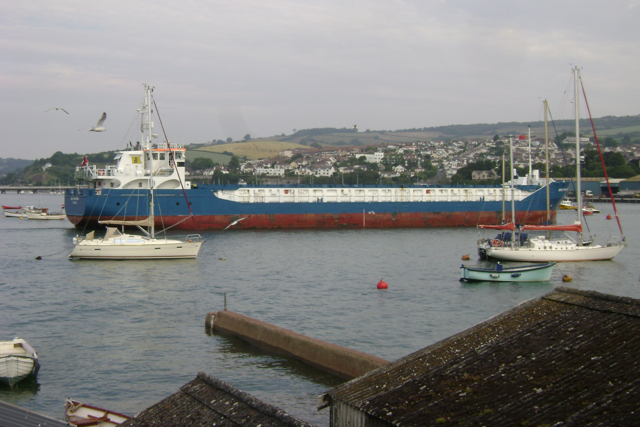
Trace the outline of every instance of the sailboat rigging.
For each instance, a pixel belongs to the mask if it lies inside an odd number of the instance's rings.
[[[548,236],[540,236],[528,238],[524,243],[520,244],[513,243],[509,246],[492,246],[485,249],[487,257],[505,261],[527,261],[538,262],[561,261],[579,261],[610,260],[618,254],[624,246],[624,239],[604,245],[593,244],[592,240],[585,240],[583,235],[582,220],[582,209],[577,209],[578,218],[574,224],[566,225],[525,225],[521,227],[521,231],[561,231],[565,232],[569,231],[576,232],[578,237],[574,240],[569,238],[552,239]],[[579,69],[575,67],[574,72],[576,148],[576,188],[577,206],[582,207],[581,194],[580,146],[579,109],[579,86],[580,78]]]
[[[137,174],[145,175],[149,192],[149,199],[148,216],[142,219],[132,220],[109,220],[99,221],[108,227],[104,238],[95,238],[95,230],[84,236],[76,236],[73,240],[75,247],[68,257],[72,259],[106,259],[113,260],[136,259],[173,259],[196,258],[205,239],[198,234],[191,234],[181,238],[173,236],[169,238],[165,233],[164,238],[156,238],[155,223],[155,208],[154,191],[156,187],[156,177],[167,175],[171,176],[176,175],[181,179],[175,166],[174,154],[165,133],[166,144],[152,144],[152,139],[158,135],[152,134],[153,124],[151,115],[154,102],[152,97],[153,87],[144,84],[145,94],[143,106],[140,110],[142,139],[144,146],[139,150],[127,152],[132,162],[137,165],[142,164],[143,168],[133,171]],[[108,225],[135,226],[144,234],[130,234]],[[159,167],[154,167],[154,160],[164,160],[168,152],[170,162],[169,167],[174,170],[165,170],[161,161]],[[142,187],[143,179],[137,184]],[[186,199],[187,208],[190,204]],[[123,156],[123,152],[118,155]]]

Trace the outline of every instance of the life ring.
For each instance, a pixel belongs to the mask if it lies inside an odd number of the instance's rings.
[[[497,247],[501,247],[503,246],[503,242],[500,240],[493,240],[491,241],[492,245],[493,246]]]
[[[103,176],[104,174],[104,170],[98,170],[98,175]]]

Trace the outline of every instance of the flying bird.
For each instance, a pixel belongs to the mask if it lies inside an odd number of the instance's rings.
[[[252,215],[249,215],[249,216],[241,218],[231,223],[226,227],[223,230],[223,231],[237,224],[241,221],[250,217]]]
[[[101,117],[97,123],[96,127],[93,127],[89,129],[89,131],[100,132],[106,131],[105,127],[103,127],[103,124],[106,119],[106,112],[103,112],[102,116]]]
[[[70,114],[67,111],[62,108],[58,107],[53,107],[49,109],[44,112],[47,112],[54,109],[56,110],[60,110],[66,113],[66,114]]]

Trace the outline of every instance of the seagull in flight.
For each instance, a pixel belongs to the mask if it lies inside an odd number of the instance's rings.
[[[60,110],[67,114],[70,114],[67,111],[62,108],[58,107],[53,107],[49,109],[44,112],[47,112],[54,109],[56,110]]]
[[[252,215],[249,215],[249,216],[241,218],[231,223],[226,227],[223,230],[223,231],[237,224],[241,221],[250,217]]]
[[[97,123],[96,127],[93,127],[89,129],[89,131],[100,132],[106,131],[106,129],[107,128],[103,127],[103,124],[106,119],[106,112],[103,112],[102,116],[101,117]]]

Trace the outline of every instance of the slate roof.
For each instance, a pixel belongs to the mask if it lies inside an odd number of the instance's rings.
[[[559,287],[538,299],[531,300],[469,329],[330,390],[323,396],[324,404],[352,408],[354,412],[362,412],[377,424],[412,426],[421,425],[539,425],[606,426],[639,425],[640,414],[640,300]]]
[[[27,410],[6,402],[0,400],[0,426],[5,427],[65,427],[69,425],[66,422],[58,420]]]
[[[313,427],[313,425],[303,421],[277,408],[235,388],[227,383],[201,372],[194,380],[185,385],[176,393],[143,411],[134,418],[119,425],[123,427],[133,427],[152,426],[156,427],[173,426],[241,426],[282,427],[286,426],[297,427]]]

